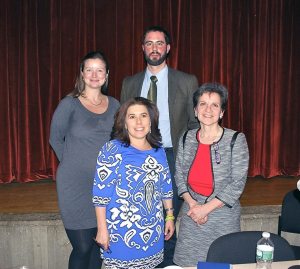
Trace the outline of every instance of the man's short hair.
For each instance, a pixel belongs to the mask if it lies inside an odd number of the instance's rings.
[[[145,39],[146,35],[150,32],[161,32],[163,33],[165,38],[166,44],[170,44],[171,43],[171,39],[170,35],[168,31],[162,27],[157,25],[158,26],[151,26],[147,28],[144,32],[143,37],[142,44],[144,44]]]

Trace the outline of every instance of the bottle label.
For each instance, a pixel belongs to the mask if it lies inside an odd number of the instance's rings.
[[[256,254],[256,258],[257,260],[272,261],[273,259],[273,257],[274,247],[267,245],[258,245],[257,248]]]

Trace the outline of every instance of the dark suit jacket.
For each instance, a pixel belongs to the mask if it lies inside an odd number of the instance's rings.
[[[190,129],[198,128],[199,124],[195,116],[193,105],[193,100],[192,100],[194,91],[198,88],[198,83],[197,78],[193,75],[187,74],[168,67],[168,99],[172,142],[175,153],[177,152],[178,142],[180,137],[185,130]],[[121,103],[123,103],[129,99],[133,97],[140,96],[145,74],[145,70],[132,76],[126,77],[123,81],[121,93]]]

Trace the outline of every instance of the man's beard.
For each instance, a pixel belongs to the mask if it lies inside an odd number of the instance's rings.
[[[151,58],[144,53],[144,57],[147,63],[152,66],[158,66],[163,63],[166,59],[168,55],[166,51],[164,54],[162,54],[160,58],[156,60],[149,59]]]

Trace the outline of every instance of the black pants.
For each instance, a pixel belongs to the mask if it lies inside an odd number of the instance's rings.
[[[174,223],[176,223],[177,217],[181,206],[183,202],[183,200],[178,197],[178,190],[176,185],[174,176],[175,174],[175,160],[174,155],[173,148],[165,148],[165,150],[171,175],[172,180],[173,194],[173,201],[174,215],[175,219]],[[173,258],[175,249],[176,241],[177,241],[176,230],[173,235],[169,240],[165,241],[164,242],[164,261],[156,267],[161,268],[171,265],[173,265]]]
[[[69,264],[68,269],[100,269],[102,265],[102,260],[100,257],[100,252],[99,248],[92,239],[96,237],[97,228],[90,228],[92,229],[72,230],[66,229],[66,232],[69,239],[73,248],[71,254],[69,258]]]

